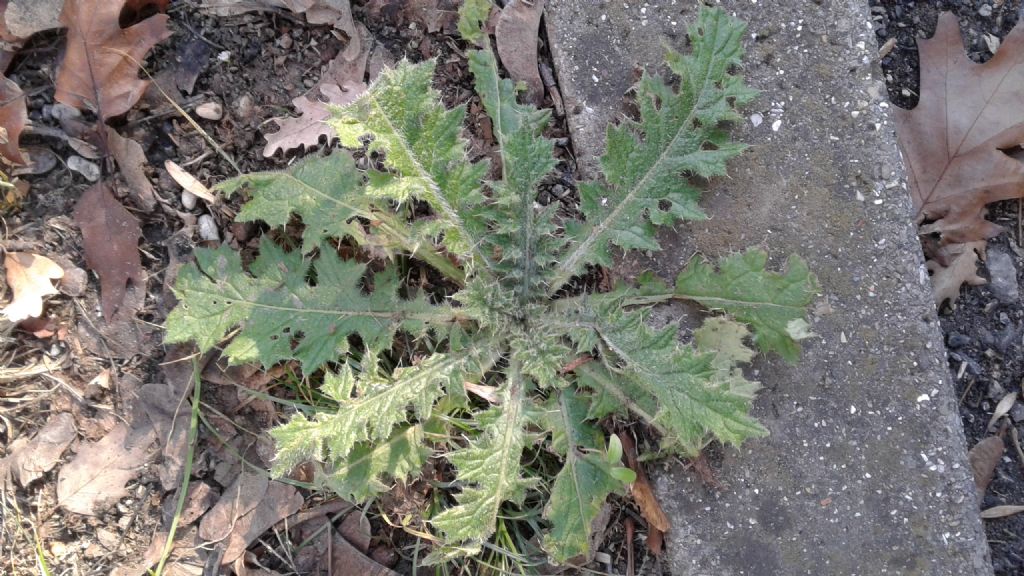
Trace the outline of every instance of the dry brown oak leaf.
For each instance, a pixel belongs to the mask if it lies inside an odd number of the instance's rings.
[[[104,317],[110,320],[120,311],[129,283],[138,288],[145,287],[145,273],[141,263],[138,247],[141,231],[138,220],[114,197],[107,183],[101,182],[90,187],[83,193],[75,207],[73,215],[82,232],[85,255],[88,266],[99,274],[101,289],[101,305]]]
[[[55,96],[57,101],[79,109],[90,109],[104,120],[124,114],[134,106],[142,96],[149,83],[138,76],[139,65],[154,45],[170,36],[167,14],[155,14],[126,28],[120,28],[122,12],[129,15],[145,15],[147,7],[161,8],[166,6],[166,0],[153,1],[139,0],[66,0],[60,20],[68,29],[66,53],[58,71]]]
[[[984,219],[985,204],[1024,196],[1024,165],[1002,151],[1024,143],[1024,27],[1017,27],[1006,37],[995,56],[983,65],[970,61],[963,47],[956,15],[945,13],[940,17],[934,38],[919,41],[921,84],[919,105],[911,111],[895,109],[897,132],[906,163],[917,220],[930,222],[920,230],[923,234],[940,233],[944,244],[969,242],[993,237],[1001,231],[1000,227]]]
[[[13,300],[0,311],[9,322],[19,322],[26,319],[40,317],[43,310],[43,297],[59,293],[52,284],[52,280],[58,280],[64,276],[64,270],[53,261],[45,257],[28,253],[9,252],[5,256],[4,261],[7,283],[13,291]]]
[[[152,427],[131,427],[119,422],[107,435],[97,442],[83,444],[73,460],[62,467],[58,475],[57,492],[58,504],[67,511],[85,515],[98,515],[110,505],[129,493],[124,485],[139,474],[155,453],[152,448],[158,437]]]
[[[28,120],[26,102],[23,92],[15,82],[3,76],[0,76],[0,155],[11,163],[25,165],[26,161],[19,148],[19,140]]]

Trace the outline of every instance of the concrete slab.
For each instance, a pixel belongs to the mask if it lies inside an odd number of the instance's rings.
[[[755,244],[766,245],[778,261],[794,250],[806,257],[821,280],[824,295],[813,322],[816,334],[798,366],[787,366],[773,358],[760,359],[755,374],[766,385],[755,410],[772,435],[725,454],[721,478],[729,490],[715,495],[676,465],[657,473],[657,492],[675,524],[668,541],[673,575],[983,575],[992,573],[936,316],[915,232],[882,82],[875,64],[876,47],[865,0],[742,0],[721,3],[749,23],[746,78],[763,93],[735,132],[754,147],[732,166],[730,179],[714,182],[703,203],[713,220],[661,235],[665,253],[623,260],[619,270],[631,275],[649,267],[672,279],[696,249],[714,257]],[[562,0],[548,4],[548,30],[577,152],[584,167],[591,169],[603,145],[604,124],[619,114],[636,67],[659,67],[665,44],[684,50],[686,22],[692,21],[696,3],[671,0]]]

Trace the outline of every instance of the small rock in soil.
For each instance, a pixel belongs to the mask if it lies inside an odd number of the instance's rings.
[[[73,297],[78,297],[85,293],[88,282],[88,276],[84,269],[76,267],[73,267],[64,269],[64,276],[60,279],[59,288],[64,294]]]
[[[68,158],[67,163],[68,168],[80,174],[90,182],[95,182],[99,180],[100,176],[100,169],[98,165],[89,161],[82,157],[77,155],[73,155]]]
[[[1000,400],[1005,396],[1006,392],[1004,387],[998,381],[994,381],[990,382],[987,394],[987,398],[993,400]]]
[[[206,102],[196,107],[195,111],[198,116],[205,119],[215,121],[220,120],[223,116],[223,107],[218,102]]]
[[[219,241],[219,232],[216,224],[212,216],[208,214],[204,214],[198,218],[198,226],[200,238],[205,241]]]
[[[1024,420],[1024,404],[1018,403],[1010,410],[1009,414],[1014,423],[1017,423]]]
[[[958,332],[953,331],[948,334],[947,341],[948,348],[956,349],[968,345],[972,342],[971,338]]]
[[[192,193],[184,189],[181,194],[181,202],[183,207],[187,210],[191,210],[195,208],[197,203],[197,197]]]
[[[991,280],[990,286],[993,293],[1000,302],[1007,303],[1017,303],[1020,297],[1017,279],[1017,272],[1011,255],[999,249],[990,249],[988,253],[987,264]]]

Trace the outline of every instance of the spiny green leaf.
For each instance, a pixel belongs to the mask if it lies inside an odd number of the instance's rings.
[[[543,516],[551,523],[551,531],[545,535],[543,546],[555,562],[562,562],[587,553],[590,547],[591,526],[609,494],[622,488],[624,484],[615,477],[614,469],[618,467],[618,462],[601,453],[601,432],[586,422],[588,410],[587,402],[570,387],[563,389],[547,409],[552,416],[547,421],[553,432],[552,446],[565,457],[565,465],[556,477],[551,489],[551,495]]]
[[[389,348],[396,330],[402,329],[414,335],[424,334],[430,326],[450,323],[453,319],[450,308],[430,304],[424,298],[405,300],[398,296],[399,281],[393,268],[389,268],[372,276],[374,291],[364,295],[361,284],[366,264],[341,260],[330,247],[322,247],[320,257],[313,266],[294,254],[287,254],[264,238],[251,276],[243,271],[239,254],[224,246],[214,251],[197,250],[197,264],[184,267],[174,288],[180,303],[168,317],[166,341],[173,342],[195,340],[204,353],[236,326],[241,329],[224,351],[233,363],[258,361],[268,368],[281,360],[296,359],[302,363],[304,372],[309,374],[347,349],[349,336],[358,334],[371,352]],[[315,274],[316,284],[309,283],[308,274]]]
[[[331,464],[343,462],[355,446],[361,443],[385,441],[391,434],[393,428],[407,420],[410,406],[420,422],[429,418],[434,402],[444,394],[446,387],[461,387],[465,367],[471,358],[468,353],[447,355],[435,354],[415,366],[396,369],[389,378],[365,369],[359,379],[347,363],[338,373],[326,372],[322,391],[339,405],[335,412],[318,412],[312,421],[300,416],[285,424],[272,430],[271,435],[277,442],[278,454],[274,470],[276,474],[287,474],[295,465],[309,459],[324,460],[322,449],[326,449],[327,459]]]
[[[521,503],[526,490],[534,486],[536,481],[523,478],[520,461],[525,443],[524,427],[526,423],[524,389],[526,383],[517,364],[513,363],[508,369],[506,381],[501,389],[500,402],[494,409],[499,414],[478,439],[470,440],[466,447],[454,451],[446,456],[457,469],[457,480],[463,487],[457,498],[457,505],[445,510],[431,519],[431,523],[452,543],[480,543],[494,533],[496,520],[502,504],[507,501]]]
[[[693,53],[685,56],[670,51],[666,61],[681,80],[678,92],[672,90],[662,78],[645,74],[634,89],[640,114],[637,121],[627,119],[608,129],[605,155],[600,159],[606,183],[588,183],[580,187],[581,209],[586,218],[586,225],[568,227],[577,244],[559,266],[559,273],[550,293],[589,263],[611,265],[610,243],[625,249],[658,250],[659,246],[655,238],[656,226],[669,225],[679,220],[705,218],[697,203],[700,190],[685,180],[683,176],[713,177],[725,174],[725,163],[743,150],[743,145],[730,142],[727,133],[719,128],[721,122],[738,118],[734,108],[752,100],[756,92],[744,86],[741,79],[728,73],[730,68],[740,63],[745,25],[717,8],[700,10],[696,23],[688,29]]]
[[[447,111],[440,100],[440,95],[431,85],[436,62],[432,61],[415,65],[403,60],[395,69],[383,71],[376,82],[354,103],[344,108],[332,107],[333,118],[327,122],[335,129],[343,145],[356,148],[363,146],[360,138],[368,134],[374,137],[369,149],[386,153],[387,165],[391,173],[372,173],[367,191],[371,195],[403,202],[416,198],[427,201],[445,225],[444,244],[452,253],[470,260],[469,264],[485,264],[487,260],[474,243],[486,232],[485,224],[476,216],[478,208],[485,198],[481,190],[482,181],[488,170],[487,161],[470,163],[466,151],[469,143],[460,135],[466,111],[464,105]]]
[[[345,459],[338,461],[336,467],[315,479],[317,483],[333,491],[341,497],[357,502],[364,502],[389,488],[384,482],[385,479],[403,480],[423,467],[430,453],[430,449],[426,446],[422,426],[414,425],[398,430],[385,441],[377,443],[363,443],[356,445]]]
[[[489,17],[492,6],[491,0],[465,0],[459,10],[459,19],[457,28],[461,37],[468,42],[476,44],[480,44],[486,37],[483,27]]]
[[[801,334],[790,329],[793,321],[802,322],[808,305],[812,302],[817,290],[817,282],[802,259],[794,255],[789,257],[784,273],[766,271],[767,253],[759,249],[751,249],[741,254],[730,255],[719,262],[719,272],[696,256],[678,276],[674,290],[675,296],[694,300],[709,308],[723,310],[753,328],[755,344],[764,351],[774,351],[791,363],[798,358],[800,348],[794,337]]]
[[[354,219],[371,217],[371,206],[362,188],[362,178],[350,154],[339,151],[327,157],[314,157],[300,161],[284,171],[251,173],[235,177],[220,184],[218,188],[229,194],[245,189],[250,193],[250,200],[244,204],[236,217],[237,221],[263,221],[273,227],[281,227],[287,224],[291,215],[298,215],[304,224],[302,253],[309,253],[319,247],[327,237],[343,238],[351,237],[361,244],[365,242],[366,235],[362,223]]]
[[[645,324],[640,313],[607,313],[597,320],[596,327],[611,356],[605,362],[620,361],[619,378],[657,399],[658,411],[653,420],[669,433],[686,455],[693,455],[701,449],[710,435],[725,443],[739,445],[744,439],[766,435],[766,430],[749,415],[751,396],[732,389],[729,382],[722,381],[712,355],[700,354],[678,342],[676,325],[656,330]],[[614,381],[601,384],[616,386]],[[620,389],[615,395],[628,393]]]
[[[518,103],[516,99],[517,90],[511,80],[500,78],[495,58],[489,47],[469,53],[469,66],[474,75],[476,88],[493,125],[501,154],[502,180],[490,183],[494,200],[486,213],[491,233],[482,239],[492,252],[501,253],[493,266],[501,281],[516,289],[521,304],[546,291],[554,266],[563,255],[565,240],[554,221],[557,205],[541,207],[536,202],[537,188],[542,178],[554,169],[553,141],[540,135],[549,120],[549,111]]]

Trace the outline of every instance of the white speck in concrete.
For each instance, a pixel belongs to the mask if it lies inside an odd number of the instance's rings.
[[[759,113],[753,113],[749,118],[751,122],[754,127],[758,127],[763,121],[763,116]]]
[[[772,124],[772,128],[773,132],[778,132],[781,127],[783,121],[779,120],[775,120]]]
[[[917,399],[917,403],[928,401],[930,400],[930,396],[927,394],[921,394]]]
[[[857,409],[856,408],[855,406],[851,405],[850,408],[850,413],[851,415],[856,414]]]

